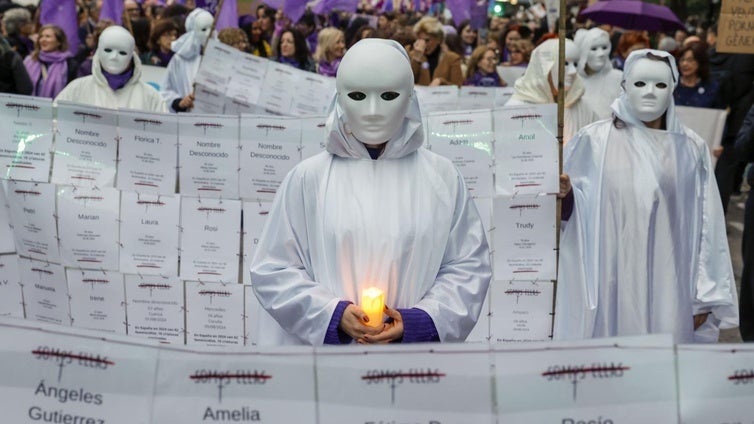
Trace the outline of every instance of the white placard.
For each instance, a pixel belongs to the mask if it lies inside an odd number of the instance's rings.
[[[215,91],[200,84],[197,84],[195,90],[195,99],[191,113],[196,114],[204,114],[223,115],[226,98],[222,91]]]
[[[491,340],[494,342],[513,343],[539,341],[549,341],[552,331],[553,283],[548,281],[494,281],[490,286],[491,310],[490,326]]]
[[[15,252],[15,245],[12,226],[11,227],[9,209],[5,195],[5,184],[0,184],[0,254],[5,253]]]
[[[59,186],[57,195],[58,201],[58,211],[61,259],[64,265],[79,268],[118,270],[119,243],[118,238],[118,225],[120,206],[120,192],[113,188],[94,189],[76,188],[68,186]]]
[[[3,124],[0,134],[1,145],[0,150],[0,179],[9,179],[45,182],[49,181],[49,173],[51,161],[52,131],[53,108],[51,99],[3,94],[0,97],[0,120]]]
[[[254,114],[261,115],[265,114],[264,109],[254,104],[245,102],[227,97],[225,97],[224,110],[224,115],[231,115]]]
[[[180,273],[181,279],[186,280],[237,282],[240,250],[240,242],[241,202],[236,200],[201,199],[181,197],[181,204],[181,254]]]
[[[176,278],[149,276],[125,275],[125,292],[127,308],[128,332],[130,336],[142,337],[157,340],[164,343],[184,344],[184,296],[183,283]]]
[[[14,254],[0,255],[0,317],[11,317],[24,318],[24,313],[21,280],[18,265],[18,257]]]
[[[83,336],[65,335],[62,327],[42,326],[41,330],[0,326],[0,345],[5,346],[0,355],[0,407],[3,412],[3,421],[9,423],[33,423],[40,422],[75,423],[149,424],[157,360],[157,348],[134,345],[123,337],[107,336],[115,339],[119,343],[103,342],[102,333],[83,330],[76,331]]]
[[[676,387],[672,339],[669,334],[644,337],[612,339],[599,339],[570,343],[555,343],[526,345],[519,348],[509,346],[495,353],[496,387],[499,421],[507,423],[560,423],[565,424],[588,423],[677,423]]]
[[[187,336],[186,341],[187,345],[204,346],[244,346],[244,318],[244,286],[240,284],[203,283],[188,281],[185,284],[187,317],[186,322]]]
[[[511,84],[507,87],[499,87],[495,89],[495,95],[494,104],[495,108],[504,106],[510,99],[515,92],[515,90]],[[496,125],[497,128],[497,122]]]
[[[115,179],[117,152],[117,112],[113,110],[61,101],[57,105],[57,131],[55,139],[54,152],[55,156],[53,166],[52,183],[91,187],[113,187]]]
[[[752,404],[754,400],[754,347],[747,344],[709,345],[679,345],[677,349],[679,401],[680,405],[681,422],[685,424],[720,423],[750,423],[752,419]]]
[[[176,276],[178,272],[178,264],[180,243],[179,238],[180,198],[176,196],[164,196],[121,192],[120,244],[120,272],[147,275],[165,275]]]
[[[19,257],[18,262],[19,271],[23,287],[26,319],[68,326],[71,325],[70,316],[69,296],[64,267],[57,264],[37,261]]]
[[[556,224],[556,200],[554,195],[538,196],[498,197],[493,200],[494,249],[493,274],[495,280],[555,280],[556,258],[555,252]]]
[[[429,142],[432,151],[452,160],[463,176],[469,191],[475,197],[491,197],[493,193],[492,168],[493,162],[493,137],[490,111],[475,111],[473,112],[439,113],[429,115],[428,119],[429,133]]]
[[[447,345],[433,344],[431,348],[425,346],[385,346],[380,349],[353,346],[317,349],[317,384],[318,388],[320,421],[333,424],[346,423],[427,423],[460,424],[492,422],[492,397],[490,381],[490,356],[485,347],[474,352],[472,345]]]
[[[691,129],[704,139],[711,152],[721,145],[725,124],[728,114],[727,110],[684,106],[676,106],[675,108],[679,119],[683,124]],[[715,155],[711,155],[711,167],[715,166],[717,158]]]
[[[290,114],[296,116],[309,116],[326,114],[329,106],[333,99],[335,92],[335,78],[325,76],[310,72],[301,71],[295,81],[296,86]]]
[[[297,347],[257,352],[253,354],[233,354],[225,353],[221,356],[205,353],[170,350],[162,352],[156,386],[153,423],[245,422],[274,423],[300,423],[313,424],[317,422],[314,385],[313,356],[310,348]]]
[[[121,190],[128,190],[145,193],[162,194],[171,194],[175,192],[176,179],[178,131],[178,117],[174,114],[166,114],[146,113],[134,111],[120,111],[119,118],[120,143],[119,152],[119,163],[116,187]]]
[[[273,200],[282,181],[291,169],[300,162],[301,128],[299,119],[264,117],[259,117],[243,116],[241,120],[241,128],[244,138],[241,144],[240,174],[241,188],[241,197],[245,199],[254,199]]]
[[[498,74],[506,83],[510,87],[514,87],[516,80],[522,77],[526,70],[526,66],[497,66],[496,69]]]
[[[13,231],[16,249],[19,255],[30,257],[53,262],[60,262],[56,227],[55,196],[55,184],[36,183],[6,180],[2,182],[5,190],[7,204]]]
[[[501,195],[557,193],[559,189],[558,168],[558,143],[556,138],[557,108],[555,104],[548,104],[497,109],[493,112],[495,125],[496,193]]]
[[[124,284],[123,275],[116,272],[66,269],[69,290],[72,324],[75,327],[109,332],[113,333],[126,334],[126,322],[124,298]]]
[[[226,89],[226,97],[247,104],[253,105],[258,103],[260,94],[262,90],[264,78],[270,60],[249,54],[241,54],[233,64],[233,73]]]
[[[301,160],[303,160],[316,155],[322,152],[326,151],[326,142],[325,138],[326,134],[325,126],[326,118],[325,116],[319,116],[317,117],[308,117],[300,119],[301,125]]]
[[[494,108],[495,91],[495,87],[486,87],[462,86],[459,91],[458,104],[458,110],[465,110],[490,109]]]
[[[203,115],[191,115],[183,114],[179,116],[180,130],[179,136],[180,148],[180,194],[202,197],[227,198],[238,198],[238,145],[239,129],[237,116]]]
[[[288,65],[270,62],[262,85],[262,89],[259,98],[259,105],[272,112],[279,114],[289,114],[295,93],[295,84],[293,83],[298,70]]]
[[[245,285],[251,285],[249,268],[251,260],[256,252],[255,250],[261,236],[271,206],[270,202],[253,201],[255,202],[243,202],[243,215],[244,219],[243,230],[243,259],[242,280]]]
[[[220,42],[218,39],[210,37],[206,45],[195,79],[195,83],[203,86],[213,91],[223,93],[227,86],[232,74],[228,71],[234,69],[234,63],[239,59],[241,52],[233,47]]]
[[[422,114],[428,114],[433,112],[448,111],[453,111],[457,110],[459,88],[454,85],[448,85],[444,86],[433,87],[423,86],[415,86],[415,91],[420,104]]]

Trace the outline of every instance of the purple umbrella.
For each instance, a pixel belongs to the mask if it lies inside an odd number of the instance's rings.
[[[590,19],[601,24],[608,24],[627,29],[655,31],[666,31],[685,28],[683,23],[679,19],[668,7],[648,3],[638,0],[613,0],[607,1],[603,0],[597,2],[581,11],[578,17]]]

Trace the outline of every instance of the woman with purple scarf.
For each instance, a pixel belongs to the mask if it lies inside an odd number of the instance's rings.
[[[336,28],[328,27],[321,30],[318,35],[317,49],[314,55],[314,59],[317,63],[317,72],[322,75],[335,77],[342,58],[345,53],[345,37],[343,32]]]
[[[280,63],[286,64],[305,71],[314,72],[316,71],[314,62],[310,55],[306,40],[302,34],[297,30],[293,28],[287,28],[282,33],[278,41],[276,51],[278,52],[277,61]]]
[[[488,87],[503,87],[507,85],[505,81],[501,78],[497,72],[497,54],[493,48],[484,45],[476,48],[471,55],[469,61],[465,80],[463,84],[467,86]]]
[[[33,96],[53,98],[76,76],[77,64],[68,50],[68,44],[66,36],[62,29],[55,25],[45,25],[40,28],[33,52],[23,61],[34,87],[32,92]]]

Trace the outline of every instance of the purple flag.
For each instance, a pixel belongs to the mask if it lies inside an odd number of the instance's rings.
[[[334,10],[339,10],[354,13],[358,6],[359,0],[322,0],[314,5],[312,9],[313,13],[320,15],[325,15]]]
[[[306,10],[307,0],[285,0],[284,4],[283,9],[284,14],[289,18],[292,23],[298,22],[301,18]]]
[[[382,11],[385,12],[393,11],[394,9],[393,1],[391,0],[384,0]]]
[[[470,16],[471,21],[470,24],[473,29],[485,28],[487,24],[487,17],[488,5],[486,1],[482,0],[477,2],[473,5],[470,13],[471,17]]]
[[[454,21],[457,26],[459,24],[465,20],[470,19],[470,15],[469,11],[475,4],[475,0],[446,0],[446,6],[450,11],[452,15]]]
[[[66,34],[69,45],[69,51],[75,55],[79,44],[78,33],[78,24],[76,10],[76,0],[43,0],[40,5],[40,24],[45,25],[50,24],[59,26]]]
[[[100,15],[100,19],[111,19],[118,25],[122,25],[122,19],[124,8],[124,0],[104,0],[101,8]]]
[[[228,27],[237,28],[238,24],[237,0],[225,0],[223,3],[222,9],[217,16],[216,20],[215,28],[218,32],[223,29]]]
[[[263,2],[268,6],[274,9],[279,10],[283,7],[284,0],[264,0]]]

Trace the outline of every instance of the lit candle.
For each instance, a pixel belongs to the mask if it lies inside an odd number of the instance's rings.
[[[383,325],[384,301],[384,295],[383,291],[375,287],[371,287],[362,290],[361,299],[361,307],[370,320],[365,324],[372,327],[377,327]]]

